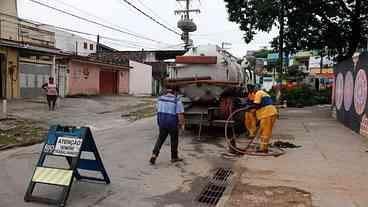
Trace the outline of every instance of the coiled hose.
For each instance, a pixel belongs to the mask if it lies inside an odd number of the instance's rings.
[[[227,120],[226,119],[225,128],[225,136],[226,142],[229,148],[230,149],[238,153],[243,155],[260,156],[280,156],[286,153],[285,152],[285,151],[279,148],[275,147],[273,147],[277,150],[270,150],[270,152],[268,153],[260,153],[255,151],[251,151],[249,150],[251,146],[257,138],[259,135],[259,133],[248,143],[245,149],[242,149],[244,150],[237,148],[231,141],[235,138],[230,139],[228,136],[228,128],[229,124],[232,120],[235,115],[241,112],[245,112],[250,110],[252,108],[248,107],[245,107],[238,109],[231,113]]]

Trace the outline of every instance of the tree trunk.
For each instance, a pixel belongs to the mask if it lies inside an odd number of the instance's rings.
[[[363,25],[360,18],[361,14],[362,5],[361,0],[356,0],[356,2],[354,12],[352,17],[351,28],[352,26],[351,32],[351,36],[347,50],[344,55],[340,58],[339,58],[341,61],[352,57],[358,48],[362,37],[362,25]]]
[[[280,27],[279,34],[279,67],[279,73],[282,74],[283,72],[283,68],[284,62],[283,64],[284,59],[283,59],[284,39],[284,4],[283,0],[280,0],[280,6],[279,23]]]

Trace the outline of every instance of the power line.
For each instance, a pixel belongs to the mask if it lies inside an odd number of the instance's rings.
[[[125,42],[133,44],[140,44],[139,47],[145,47],[149,48],[148,46],[142,45],[144,44],[148,44],[143,42],[138,42],[126,40],[120,39],[115,38],[102,35],[99,35],[100,37],[105,39],[114,40],[122,42]],[[72,32],[79,34],[90,36],[92,36],[97,37],[98,35],[97,34],[93,34],[79,31],[63,27],[51,25],[46,25],[49,26],[54,27],[58,29],[67,31]],[[60,35],[59,33],[58,35]],[[64,36],[66,36],[65,34]]]
[[[142,48],[155,49],[157,49],[153,47],[149,47],[142,45],[138,44],[134,42],[127,41],[119,39],[113,38],[108,37],[100,36],[102,40],[109,40],[111,43],[111,41],[116,42],[118,42],[126,44],[137,47],[138,48]]]
[[[119,44],[117,45],[126,46],[130,48],[137,48],[142,49],[140,48],[157,49],[161,49],[161,47],[153,46],[155,47],[144,45],[146,43],[130,41],[122,39],[119,39],[111,37],[89,33],[63,27],[42,23],[36,22],[32,22],[27,20],[21,19],[22,21],[31,23],[37,25],[37,27],[40,27],[46,31],[49,31],[49,28],[42,28],[42,26],[45,26],[53,28],[59,29],[59,31],[63,31],[72,32],[72,33],[67,33],[71,35],[69,35],[61,33],[55,33],[55,36],[57,36],[60,38],[71,38],[71,36],[76,35],[74,33],[80,34],[82,35],[91,36],[95,38],[99,35],[101,39],[114,41],[115,43],[113,44],[117,44],[116,42],[119,42],[123,44]],[[15,30],[19,29],[19,22],[15,22],[3,19],[0,19],[1,22],[8,22],[12,24],[8,24],[1,26],[3,27],[5,33],[7,31],[12,32]],[[169,45],[166,47],[162,47],[165,48],[172,48],[178,46],[182,44],[178,44],[174,45]],[[91,41],[96,42],[95,40],[87,39],[85,39]],[[79,51],[79,53],[83,53],[81,52]],[[11,30],[6,30],[9,29]]]
[[[121,0],[123,1],[127,4],[132,7],[145,16],[161,26],[171,32],[177,35],[181,36],[181,34],[165,25],[158,21],[154,18],[143,11],[127,0]]]
[[[160,17],[161,16],[157,14],[154,10],[149,7],[141,0],[137,0],[139,3],[153,14],[159,19],[165,23],[170,26],[170,28],[176,28],[171,25],[170,24],[169,22],[164,19]],[[172,29],[174,30],[176,29]]]
[[[44,3],[34,0],[28,0],[32,2],[40,5],[57,11],[74,17],[84,21],[98,25],[105,28],[126,34],[133,36],[137,38],[143,39],[155,42],[162,44],[170,45],[170,44],[155,40],[142,36],[131,33],[117,28],[106,25],[84,17],[82,17],[64,10],[56,8],[57,7],[50,6]]]
[[[93,36],[95,37],[100,36],[100,38],[110,40],[110,41],[121,42],[132,45],[136,46],[138,48],[143,48],[156,49],[160,47],[152,47],[144,45],[142,45],[146,43],[144,43],[138,42],[126,40],[110,37],[107,36],[94,34],[83,32],[76,30],[70,29],[63,27],[56,26],[50,25],[46,25],[49,26],[54,27],[58,29],[63,30],[80,34],[89,36]],[[177,45],[168,45],[169,48]],[[66,36],[66,37],[68,36],[64,35],[62,36]],[[60,35],[59,33],[58,35]]]
[[[103,39],[104,39],[116,42],[121,42],[123,43],[132,45],[137,47],[138,48],[143,48],[156,49],[161,47],[154,47],[143,45],[141,45],[145,43],[143,43],[132,41],[126,40],[110,37],[102,35],[99,35],[102,40]],[[54,26],[56,28],[72,32],[79,33],[85,35],[97,37],[98,35],[84,32],[79,31],[66,28],[62,27]],[[175,45],[168,45],[168,48],[174,47],[182,44],[177,44]]]
[[[193,36],[214,36],[228,33],[238,31],[240,30],[234,29],[232,30],[226,30],[218,32],[211,33],[199,34],[193,34]]]
[[[139,46],[126,43],[119,42],[115,41],[108,40],[104,40],[103,42],[107,42],[109,44],[117,45],[125,47],[139,49],[141,49],[144,48]]]
[[[88,36],[92,36],[96,38],[98,35],[96,34],[89,33],[76,30],[58,26],[40,23],[37,27],[46,26],[58,29],[61,31],[74,32],[69,35],[59,33],[55,33],[55,36],[61,37],[66,39],[71,37],[75,33]],[[154,49],[158,49],[161,47],[153,47],[145,45],[144,44],[146,43],[132,41],[121,39],[99,35],[100,37],[102,39],[118,42],[122,43],[131,48],[143,48]],[[19,28],[18,23],[9,21],[7,20],[0,20],[2,21],[12,23],[14,24],[9,25],[3,25],[2,28],[6,30],[3,31],[13,32],[14,30]],[[168,45],[167,48],[171,48],[181,44],[177,44],[175,45]],[[87,39],[91,41],[95,42],[95,40]],[[125,45],[119,44],[123,47]],[[12,30],[7,30],[7,29],[11,29]],[[47,28],[45,30],[49,31],[47,29]]]
[[[57,2],[59,3],[67,6],[71,8],[81,12],[87,15],[103,21],[108,23],[113,26],[117,27],[124,30],[136,35],[140,35],[140,34],[126,28],[115,24],[108,20],[104,18],[102,18],[91,13],[76,7],[63,1],[59,0],[52,0]]]

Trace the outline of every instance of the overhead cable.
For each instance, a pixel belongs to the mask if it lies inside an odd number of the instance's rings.
[[[161,26],[167,30],[177,35],[181,36],[182,35],[178,32],[170,28],[157,20],[153,17],[149,15],[143,11],[127,0],[121,0],[124,2],[135,9],[136,10],[145,16]]]
[[[169,22],[164,19],[159,16],[161,15],[159,15],[152,9],[148,6],[141,0],[137,0],[139,3],[153,14],[159,19],[165,23],[171,27],[169,28],[176,28],[171,25],[170,24]]]
[[[40,5],[57,11],[74,17],[84,21],[98,25],[102,27],[107,28],[114,31],[120,32],[126,34],[142,39],[144,39],[162,44],[170,45],[170,44],[155,40],[142,36],[134,34],[130,32],[125,31],[114,27],[94,21],[84,17],[79,16],[70,12],[62,10],[52,6],[50,6],[46,4],[36,0],[28,0],[32,2]]]
[[[76,10],[83,13],[87,15],[95,18],[108,23],[113,26],[117,27],[131,33],[139,36],[140,34],[126,28],[116,24],[104,18],[98,16],[86,11],[81,9],[77,7],[60,0],[52,0],[54,1]]]

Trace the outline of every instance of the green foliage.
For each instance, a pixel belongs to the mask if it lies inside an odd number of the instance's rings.
[[[307,75],[307,73],[305,73],[300,69],[298,65],[294,65],[289,67],[288,68],[286,74],[282,74],[284,75],[280,78],[293,82],[297,82],[299,83],[303,81]]]
[[[255,34],[259,31],[269,32],[273,26],[279,26],[279,22],[284,22],[285,26],[283,35],[285,49],[289,52],[306,49],[324,49],[327,47],[329,55],[337,55],[339,60],[351,57],[359,46],[365,46],[368,39],[367,35],[368,31],[368,0],[266,0],[224,0],[229,14],[230,21],[238,23],[241,30],[245,32],[244,38],[247,43],[253,40]],[[273,42],[273,47],[280,49],[277,36]]]
[[[229,15],[229,20],[240,24],[240,29],[245,32],[244,37],[245,43],[250,43],[257,31],[262,31],[269,32],[275,24],[277,20],[279,13],[279,4],[277,0],[225,0]]]
[[[340,0],[318,0],[304,1],[294,0],[293,4],[295,8],[292,12],[288,13],[288,20],[287,27],[285,30],[286,47],[290,50],[307,49],[322,49],[327,48],[331,56],[332,55],[338,55],[338,60],[342,60],[351,57],[359,46],[362,43],[366,44],[368,27],[368,1],[364,0],[350,0],[346,1]]]
[[[258,51],[256,51],[254,56],[257,58],[262,58],[266,59],[267,58],[269,53],[273,53],[273,50],[266,49],[262,49]]]
[[[287,102],[288,106],[294,107],[303,106],[310,106],[320,104],[330,104],[331,102],[331,98],[332,90],[330,89],[324,89],[318,92],[314,90],[310,87],[306,85],[302,85],[304,86],[289,89],[287,88],[281,89],[281,101],[282,103],[285,99]]]

